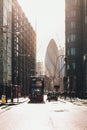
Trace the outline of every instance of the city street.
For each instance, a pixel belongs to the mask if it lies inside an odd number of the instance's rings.
[[[24,102],[18,105],[11,105],[1,106],[0,109],[0,130],[87,130],[87,106],[83,104],[68,101],[68,100],[59,99],[56,103],[56,101],[50,101],[52,102],[45,101],[45,103],[29,103],[29,101],[27,100]]]
[[[87,130],[87,0],[42,0],[44,1],[36,0],[31,0],[27,1],[23,0],[0,0],[0,130]]]

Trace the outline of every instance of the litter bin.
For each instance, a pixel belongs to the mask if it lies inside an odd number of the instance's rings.
[[[2,103],[6,103],[6,95],[2,95],[1,99],[2,101]]]

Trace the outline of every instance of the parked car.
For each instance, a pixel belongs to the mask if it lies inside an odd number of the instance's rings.
[[[53,91],[49,92],[48,92],[47,96],[47,100],[49,101],[53,100],[56,101],[58,100],[58,97],[57,92]]]

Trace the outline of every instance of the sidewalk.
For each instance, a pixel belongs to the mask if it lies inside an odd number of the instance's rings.
[[[24,102],[28,101],[30,99],[27,97],[22,97],[18,98],[14,98],[12,103],[10,98],[9,100],[8,98],[7,103],[2,103],[2,100],[0,100],[0,107],[4,105],[17,105]]]
[[[83,105],[87,106],[87,99],[72,98],[71,99],[69,98],[65,98],[67,99],[61,98],[59,96],[58,100],[62,102],[66,102],[64,103],[69,102],[70,102],[77,105]]]

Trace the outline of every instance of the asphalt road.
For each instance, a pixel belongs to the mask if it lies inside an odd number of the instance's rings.
[[[57,101],[56,103],[56,101],[41,103],[28,103],[28,101],[27,101],[23,103],[18,105],[2,106],[4,107],[0,108],[0,130],[87,130],[87,106],[75,104],[71,102]]]

